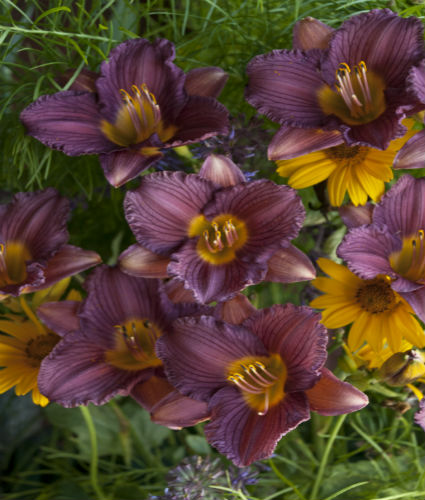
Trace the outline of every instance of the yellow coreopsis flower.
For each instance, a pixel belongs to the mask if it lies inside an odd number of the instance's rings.
[[[305,188],[316,184],[327,179],[327,188],[330,203],[334,206],[340,206],[343,202],[346,191],[354,205],[364,205],[368,199],[368,195],[375,202],[379,201],[385,190],[385,182],[389,182],[393,177],[392,164],[397,153],[403,146],[417,131],[412,128],[415,122],[413,119],[407,119],[403,122],[408,128],[407,133],[401,138],[391,141],[386,151],[364,146],[348,146],[344,144],[312,152],[308,154],[291,159],[276,161],[278,174],[283,177],[289,177],[288,184],[295,189]]]
[[[329,328],[338,328],[352,324],[348,336],[348,346],[351,352],[356,352],[366,341],[375,352],[380,352],[386,341],[392,354],[401,350],[403,338],[418,348],[425,346],[425,335],[409,304],[396,292],[391,288],[388,276],[378,275],[375,279],[365,280],[360,278],[354,274],[347,268],[328,259],[320,258],[317,263],[322,270],[331,277],[318,277],[311,283],[325,294],[316,298],[309,304],[313,307],[323,309],[322,316],[322,323]]]

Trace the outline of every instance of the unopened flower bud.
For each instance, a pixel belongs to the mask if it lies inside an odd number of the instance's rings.
[[[385,381],[387,384],[395,386],[403,386],[425,375],[425,365],[423,355],[417,350],[412,349],[407,351],[393,354],[389,359],[387,359],[381,367],[379,372],[381,379]]]

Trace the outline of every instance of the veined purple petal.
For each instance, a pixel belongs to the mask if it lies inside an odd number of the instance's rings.
[[[403,292],[404,291],[399,292],[402,297],[406,300],[413,309],[415,313],[422,322],[425,322],[425,287],[423,286],[413,291]]]
[[[98,344],[88,342],[79,334],[70,333],[54,348],[50,355],[42,361],[38,378],[38,385],[41,393],[48,397],[50,401],[56,402],[65,407],[72,407],[92,403],[96,405],[102,405],[116,395],[128,395],[134,385],[148,375],[149,370],[135,371],[120,370],[104,362],[104,351]]]
[[[22,111],[20,118],[30,135],[51,148],[59,150],[70,156],[104,153],[112,151],[118,147],[104,136],[100,128],[101,115],[99,113],[95,94],[91,92],[64,91],[55,94],[42,96]]]
[[[81,306],[81,302],[65,300],[66,301],[52,302],[47,302],[40,305],[37,309],[37,315],[47,327],[56,333],[62,336],[75,331],[79,330],[80,323],[79,322],[78,312]]]
[[[310,307],[298,307],[290,304],[284,306],[276,305],[268,309],[260,310],[245,321],[242,325],[256,334],[269,352],[279,353],[285,364],[287,371],[287,379],[284,392],[294,392],[301,391],[311,388],[318,380],[327,356],[326,346],[328,339],[326,328],[320,322],[320,314],[315,313]]]
[[[379,227],[375,225],[369,225],[351,229],[346,235],[337,249],[337,255],[346,261],[350,269],[364,279],[371,279],[375,278],[377,274],[384,274],[394,278],[397,276],[391,267],[388,258],[391,252],[401,250],[401,239],[393,236],[386,227]]]
[[[153,375],[152,377],[137,384],[133,388],[130,395],[146,410],[150,412],[153,407],[170,393],[176,390],[174,386],[172,386],[164,376]]]
[[[122,150],[99,155],[99,159],[106,178],[110,184],[115,187],[119,187],[137,176],[161,158],[164,155],[160,152],[148,155],[145,155],[138,151],[128,150]]]
[[[7,205],[7,209],[0,223],[0,243],[7,244],[8,240],[25,244],[29,251],[33,260],[45,260],[52,256],[60,247],[66,243],[69,237],[66,225],[69,212],[69,201],[61,196],[54,188],[49,188],[44,191],[21,193],[15,195],[11,203]]]
[[[306,53],[299,51],[275,50],[269,53],[257,56],[250,61],[247,68],[247,72],[250,79],[245,96],[248,102],[258,110],[261,114],[265,114],[268,118],[283,125],[289,125],[302,128],[322,127],[325,117],[318,103],[317,92],[324,83],[318,70],[320,57],[319,50]]]
[[[293,49],[307,50],[314,49],[327,49],[328,47],[331,36],[334,30],[329,26],[316,19],[309,16],[299,21],[294,25],[293,32]]]
[[[267,180],[260,180],[238,185],[217,191],[213,200],[204,208],[204,213],[207,218],[212,218],[221,213],[228,213],[237,217],[247,225],[248,239],[240,253],[259,256],[267,249],[277,249],[280,245],[297,236],[305,217],[305,211],[301,200],[293,189],[287,186],[275,184]]]
[[[214,184],[196,175],[187,175],[182,172],[157,172],[143,177],[139,188],[126,194],[124,208],[127,220],[137,240],[141,245],[158,254],[168,256],[171,252],[182,244],[188,235],[188,228],[191,220],[201,213],[202,209],[214,191]]]
[[[101,258],[96,252],[82,249],[71,245],[65,245],[47,261],[47,265],[44,270],[45,281],[39,286],[30,285],[25,288],[26,293],[37,291],[37,290],[46,288],[65,278],[79,273],[101,263]]]
[[[188,317],[179,319],[174,322],[172,334],[163,336],[157,341],[156,348],[158,357],[163,361],[168,379],[179,391],[188,396],[201,400],[208,401],[214,392],[227,384],[227,371],[229,364],[237,359],[248,356],[267,356],[268,354],[261,342],[256,336],[244,328],[234,325],[230,325],[216,320],[210,316]]]
[[[102,114],[111,122],[115,121],[116,112],[123,103],[120,88],[131,93],[133,84],[139,87],[144,84],[154,96],[161,109],[161,113],[169,123],[173,121],[185,103],[187,97],[183,88],[185,77],[183,71],[172,63],[175,56],[175,51],[172,43],[164,39],[158,39],[152,43],[145,39],[132,39],[121,43],[110,52],[108,62],[104,61],[101,66],[100,75],[96,82]]]
[[[229,130],[228,116],[228,112],[226,108],[212,97],[190,96],[186,104],[173,122],[177,128],[176,132],[167,144],[167,147],[174,147],[203,140],[216,135],[227,135]]]
[[[257,311],[246,296],[238,292],[232,299],[218,303],[214,310],[215,317],[231,324],[238,325],[242,323]]]
[[[366,203],[366,205],[355,206],[351,204],[344,205],[338,208],[339,215],[344,223],[347,227],[349,229],[363,225],[372,223],[372,216],[375,205],[370,203]]]
[[[320,380],[310,389],[306,391],[311,410],[323,415],[330,416],[342,414],[360,410],[368,404],[368,397],[362,392],[350,384],[340,380],[327,369],[323,368]]]
[[[408,169],[425,168],[425,130],[422,130],[409,139],[397,154],[394,160],[393,169]]]
[[[196,302],[195,296],[191,290],[184,288],[184,282],[176,278],[172,278],[166,282],[164,287],[167,295],[173,303],[192,303]]]
[[[373,214],[373,224],[386,225],[391,233],[399,235],[401,237],[414,235],[419,230],[425,228],[425,178],[417,179],[409,175],[403,175],[397,182],[383,197],[380,202],[375,207]]]
[[[406,115],[406,111],[410,107],[402,105],[399,101],[390,101],[387,105],[386,111],[375,120],[361,125],[349,127],[341,125],[340,129],[346,144],[352,146],[359,145],[363,145],[385,150],[393,139],[401,137],[405,135],[407,128],[400,123]]]
[[[289,245],[276,251],[268,261],[268,270],[264,281],[270,281],[284,283],[289,283],[312,280],[316,277],[316,271],[311,261],[301,250],[290,244]]]
[[[26,276],[25,281],[15,284],[7,284],[1,287],[0,288],[0,294],[19,296],[20,294],[25,292],[29,285],[36,287],[45,288],[41,285],[43,285],[45,281],[44,274],[44,266],[39,262],[32,262],[26,264]]]
[[[170,258],[162,257],[137,244],[131,246],[121,253],[118,259],[120,269],[128,274],[138,277],[151,278],[164,278],[168,277],[167,268]]]
[[[368,69],[381,76],[385,82],[386,88],[397,87],[403,88],[408,73],[412,65],[417,64],[425,57],[425,51],[423,41],[423,29],[421,21],[415,17],[403,18],[388,9],[377,9],[354,16],[344,22],[339,29],[335,31],[331,40],[328,54],[322,65],[322,72],[326,74],[329,83],[333,84],[335,80],[335,72],[341,62],[347,63],[350,67],[356,65],[361,61],[365,62]],[[398,41],[394,45],[394,40]]]
[[[269,457],[273,452],[280,438],[303,422],[310,418],[309,406],[306,396],[302,393],[286,394],[281,403],[269,409],[266,415],[261,416],[247,406],[238,390],[232,387],[225,387],[216,393],[211,399],[209,405],[212,411],[211,420],[204,428],[208,442],[238,466],[246,466],[257,460]]]
[[[227,187],[232,186],[246,181],[242,171],[229,157],[221,155],[210,154],[203,163],[199,172],[199,176],[208,180],[221,187]]]
[[[272,250],[265,248],[263,252],[259,254],[259,258],[255,260],[255,255],[241,259],[236,258],[229,263],[217,265],[211,264],[199,257],[196,247],[197,242],[191,239],[181,248],[173,254],[167,269],[169,274],[185,281],[185,287],[193,291],[196,298],[199,302],[207,304],[213,301],[225,300],[247,286],[261,282],[264,278],[267,270],[267,261]]]
[[[283,126],[274,136],[268,148],[268,158],[273,161],[279,160],[290,159],[316,151],[336,146],[343,143],[342,135],[339,131],[335,130],[330,131],[321,129],[303,129]]]
[[[92,92],[96,92],[95,82],[99,75],[98,73],[89,70],[84,67],[79,73],[77,77],[73,82],[69,88],[69,90],[77,91]],[[68,82],[78,70],[74,69],[68,69],[63,73],[59,75],[56,79],[61,86],[65,86]]]
[[[225,71],[218,67],[204,67],[200,68],[196,68],[191,70],[187,73],[184,88],[189,95],[193,95],[218,98],[228,79],[228,75]]]
[[[96,342],[105,349],[113,349],[115,345],[115,331],[114,326],[122,324],[131,318],[147,319],[153,323],[161,330],[169,328],[170,323],[177,315],[177,310],[168,299],[163,291],[162,284],[159,280],[132,277],[122,272],[117,268],[109,268],[105,266],[99,266],[91,274],[85,284],[88,294],[79,314],[82,332],[89,342]]]
[[[410,89],[418,98],[422,103],[425,103],[425,60],[422,60],[419,65],[411,69],[408,78],[408,85]]]

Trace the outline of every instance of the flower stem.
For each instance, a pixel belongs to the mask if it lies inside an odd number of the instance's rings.
[[[107,498],[103,492],[99,484],[98,479],[98,458],[97,437],[95,427],[88,407],[84,406],[79,406],[80,409],[84,418],[89,432],[91,447],[90,474],[90,478],[92,486],[98,500],[106,500]]]
[[[323,477],[324,473],[332,447],[340,429],[346,417],[346,414],[339,416],[330,435],[323,453],[315,481],[312,489],[311,496],[310,495],[311,500],[317,500],[317,496]]]
[[[46,330],[42,324],[38,319],[35,314],[29,306],[26,301],[23,295],[19,295],[19,301],[22,308],[25,313],[29,319],[33,322],[37,329],[40,334],[46,334]]]

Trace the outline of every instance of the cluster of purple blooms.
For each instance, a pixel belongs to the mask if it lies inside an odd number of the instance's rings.
[[[367,405],[367,397],[355,387],[338,379],[326,367],[328,333],[313,309],[286,304],[256,311],[240,290],[265,281],[289,283],[314,279],[315,269],[308,257],[291,243],[302,227],[306,210],[294,189],[265,179],[247,181],[241,169],[226,156],[208,155],[197,174],[165,171],[142,175],[139,186],[125,195],[124,215],[137,241],[120,255],[117,267],[98,266],[85,282],[85,300],[44,303],[36,312],[46,326],[61,337],[41,363],[38,381],[41,394],[66,407],[105,403],[116,395],[130,395],[150,412],[153,421],[177,429],[204,421],[207,440],[240,467],[271,455],[280,437],[310,418],[311,410],[329,416],[355,411]],[[390,141],[405,134],[404,118],[425,109],[425,53],[421,21],[414,18],[403,19],[388,10],[377,10],[348,19],[337,31],[311,18],[298,23],[294,31],[294,50],[277,50],[255,57],[248,65],[247,101],[282,126],[269,147],[270,159],[286,158],[341,144],[385,149]],[[118,45],[101,66],[99,74],[84,72],[68,91],[42,97],[22,111],[21,118],[29,134],[50,147],[71,155],[98,154],[107,180],[116,188],[134,178],[166,154],[165,150],[229,132],[227,110],[216,100],[228,77],[219,67],[199,68],[186,74],[173,63],[175,49],[169,41],[134,39]],[[404,175],[376,206],[342,209],[349,230],[338,253],[361,279],[389,275],[392,287],[408,301],[420,319],[425,321],[425,180]],[[35,291],[101,262],[97,254],[67,245],[66,219],[69,205],[52,188],[40,193],[18,194],[12,203],[2,208],[0,293],[14,295]],[[421,167],[425,133],[418,132],[396,158],[400,169]]]

